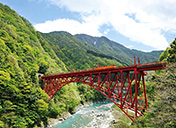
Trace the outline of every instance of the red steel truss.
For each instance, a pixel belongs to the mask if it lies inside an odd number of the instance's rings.
[[[110,100],[117,106],[134,122],[135,118],[139,117],[143,115],[142,112],[146,110],[148,108],[145,83],[144,78],[144,77],[147,73],[143,72],[146,71],[153,70],[157,70],[166,68],[166,63],[156,63],[140,64],[139,59],[138,60],[138,64],[136,64],[136,59],[138,58],[134,58],[134,65],[121,67],[111,66],[99,67],[95,68],[76,71],[61,73],[62,74],[44,76],[40,77],[44,80],[43,88],[49,96],[51,100],[55,94],[64,86],[70,83],[74,82],[78,82],[86,84],[97,90],[107,97]],[[132,81],[135,80],[135,85],[134,83],[132,87]]]

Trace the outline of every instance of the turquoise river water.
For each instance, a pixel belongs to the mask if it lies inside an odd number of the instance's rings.
[[[99,104],[95,104],[85,107],[79,109],[81,110],[79,110],[68,119],[59,124],[52,128],[86,128],[88,124],[89,124],[94,121],[96,123],[98,122],[93,119],[95,118],[99,118],[101,115],[103,120],[103,115],[105,118],[105,114],[104,115],[101,113],[105,113],[108,112],[109,111],[111,106],[112,106],[112,103],[101,103]],[[99,124],[94,124],[94,126],[89,125],[91,126],[88,127],[98,127],[97,125]],[[98,114],[99,112],[99,116]]]

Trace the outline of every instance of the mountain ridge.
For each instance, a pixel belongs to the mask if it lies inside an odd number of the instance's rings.
[[[133,60],[134,55],[135,56],[140,58],[142,63],[151,62],[151,60],[157,61],[158,60],[160,55],[163,51],[158,51],[144,52],[139,50],[131,49],[130,49],[126,47],[121,44],[117,43],[119,42],[112,41],[106,37],[105,36],[97,37],[93,37],[89,35],[83,34],[76,34],[75,37],[82,41],[86,42],[96,48],[102,51],[108,55],[112,56],[116,58],[120,58],[129,65],[132,64]]]
[[[118,66],[122,65],[117,61],[115,59],[108,56],[99,50],[86,43],[79,40],[74,36],[67,32],[60,31],[60,32],[41,33],[41,34],[45,40],[47,40],[52,47],[55,52],[60,58],[67,66],[71,71],[72,68],[81,69],[88,68],[92,68],[94,67],[96,63],[98,63],[103,66],[110,64],[115,64]],[[93,53],[95,54],[92,54]]]

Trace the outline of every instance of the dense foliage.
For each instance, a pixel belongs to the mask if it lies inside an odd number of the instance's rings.
[[[63,109],[66,111],[73,109],[78,103],[79,98],[77,98],[78,92],[77,92],[69,86],[64,88],[64,91],[60,96],[65,98],[58,98],[56,102],[50,101],[49,103],[47,94],[42,90],[39,84],[39,80],[36,74],[41,73],[45,74],[48,73],[54,73],[62,71],[66,71],[64,63],[57,57],[55,53],[49,45],[38,32],[36,32],[30,23],[25,19],[17,14],[7,6],[0,5],[0,127],[13,127],[18,128],[33,127],[37,125],[40,126],[42,121],[45,126],[47,123],[47,118],[53,116],[52,112],[56,115],[61,114]],[[65,94],[69,92],[70,95],[72,95],[72,99]]]
[[[149,87],[147,90],[149,102],[149,111],[143,117],[139,118],[136,122],[136,126],[139,127],[146,127],[165,128],[175,128],[176,126],[176,99],[176,72],[176,38],[170,45],[171,47],[166,49],[163,53],[160,58],[161,61],[167,61],[169,64],[167,69],[163,71],[157,72],[153,75],[151,77],[147,85]]]
[[[167,61],[170,63],[176,63],[176,37],[175,39],[171,44],[169,49],[168,50],[168,54]]]

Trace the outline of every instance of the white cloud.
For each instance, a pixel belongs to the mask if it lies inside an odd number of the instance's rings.
[[[50,2],[51,2],[51,3],[56,5],[62,8],[67,8],[68,10],[77,12],[82,13],[91,13],[96,10],[99,10],[99,4],[100,6],[99,2],[101,1],[93,0],[45,0]]]
[[[40,31],[44,33],[47,33],[53,31],[66,31],[71,33],[72,34],[80,34],[85,33],[93,36],[95,35],[99,36],[103,35],[98,31],[98,26],[96,25],[92,22],[83,22],[81,23],[75,20],[65,19],[56,19],[58,20],[51,21],[47,21],[44,23],[42,23],[34,25],[35,28]]]
[[[57,31],[62,30],[67,31],[73,34],[82,33],[88,34],[94,36],[99,36],[103,35],[99,31],[101,26],[105,24],[111,25],[114,29],[131,40],[137,42],[150,46],[156,49],[165,49],[168,45],[168,43],[162,32],[168,32],[166,31],[174,32],[176,29],[176,8],[175,10],[176,0],[145,0],[141,1],[137,0],[44,0],[63,8],[64,8],[70,11],[76,12],[80,14],[82,22],[74,20],[68,19],[60,19],[52,21],[47,21],[44,23],[34,25],[36,29],[43,32]],[[103,32],[106,34],[110,31],[108,30]],[[128,16],[132,14],[133,17]]]

